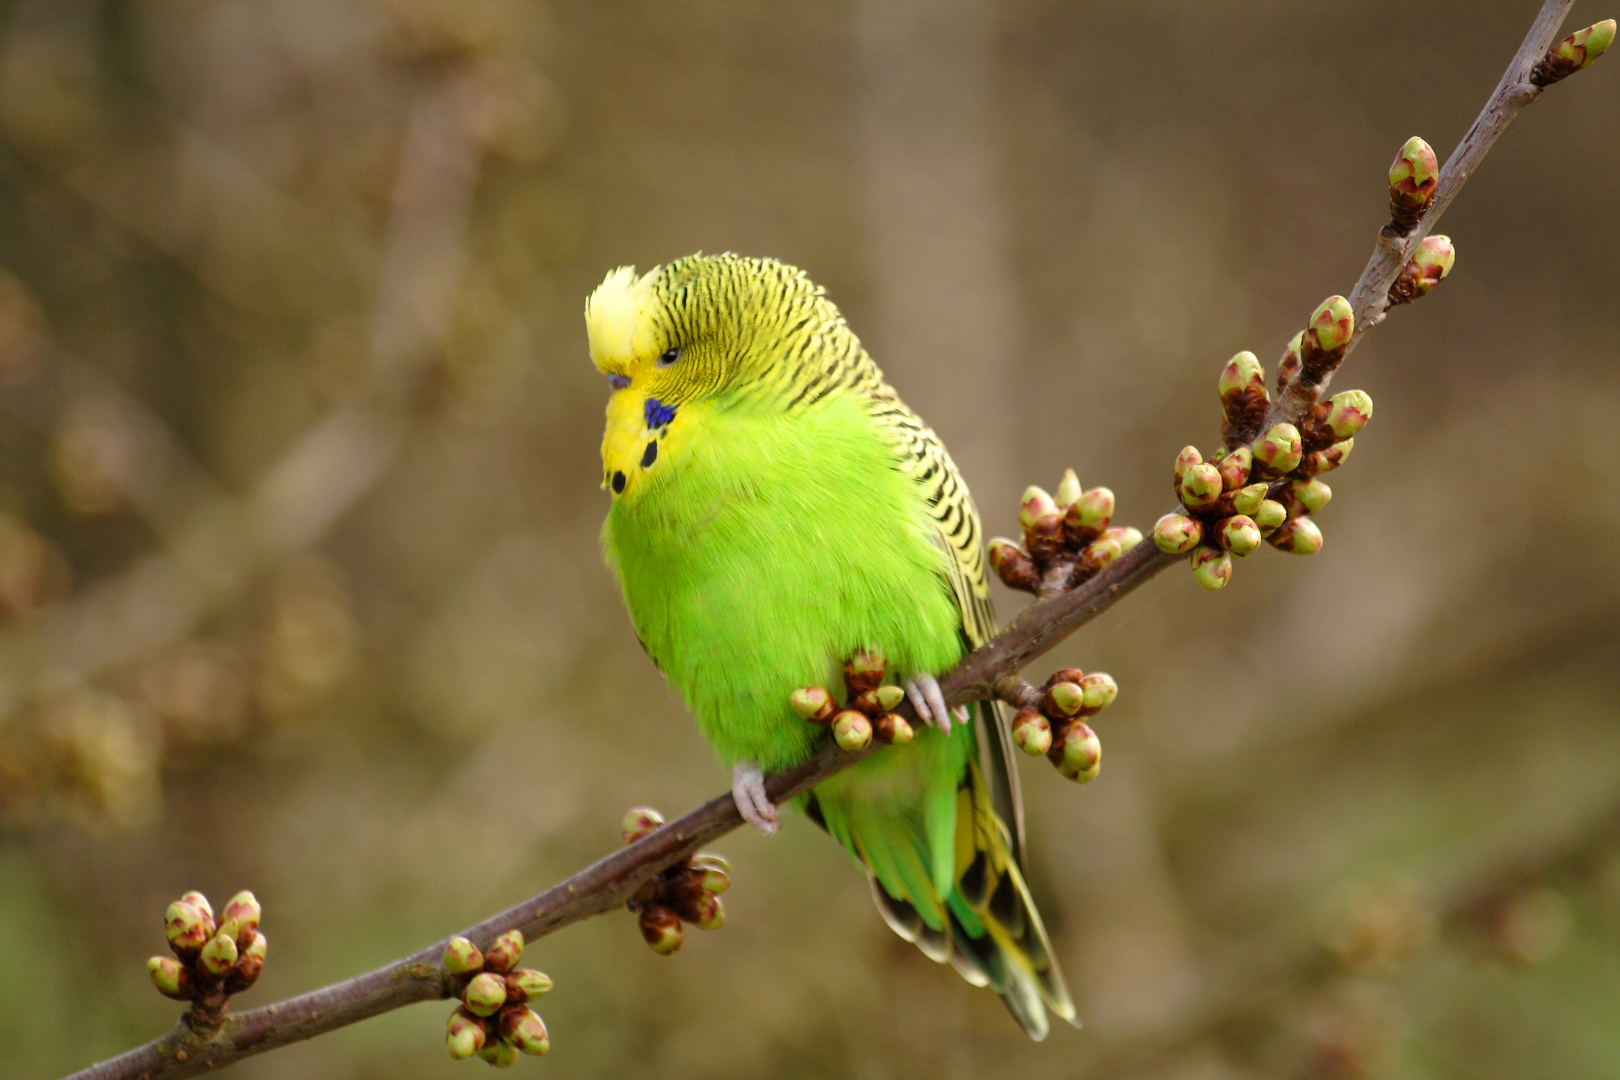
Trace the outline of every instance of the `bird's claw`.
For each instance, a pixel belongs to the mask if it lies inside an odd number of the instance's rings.
[[[947,708],[941,688],[936,678],[930,674],[922,673],[904,679],[904,688],[908,698],[921,721],[949,735],[953,716],[958,722],[966,722],[969,714],[965,705]]]
[[[765,791],[763,769],[750,763],[739,762],[734,766],[732,790],[733,798],[742,817],[760,833],[767,836],[774,835],[780,828],[780,811],[770,800]]]

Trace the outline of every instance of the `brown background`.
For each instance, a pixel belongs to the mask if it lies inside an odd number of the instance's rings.
[[[186,888],[258,891],[271,945],[265,977],[241,1002],[259,1005],[392,959],[559,879],[612,847],[626,805],[682,810],[723,789],[727,778],[637,646],[597,551],[601,379],[586,360],[580,304],[608,268],[726,249],[786,258],[826,285],[907,400],[939,428],[974,489],[991,533],[1010,531],[1018,492],[1073,465],[1143,528],[1167,508],[1170,459],[1185,442],[1214,443],[1218,365],[1241,347],[1270,363],[1323,295],[1349,291],[1382,220],[1384,167],[1413,132],[1449,153],[1518,44],[1535,3],[639,2],[483,0],[18,0],[0,5],[0,1036],[0,1075],[45,1077],[163,1032],[178,1011],[145,985],[165,903]],[[1453,279],[1365,341],[1338,382],[1370,391],[1379,411],[1322,518],[1328,547],[1309,561],[1263,551],[1217,596],[1172,570],[1051,658],[1115,674],[1123,694],[1100,723],[1107,768],[1083,790],[1038,763],[1025,767],[1035,889],[1089,1027],[1028,1045],[999,1006],[886,931],[846,855],[800,821],[772,841],[737,833],[718,846],[736,865],[728,927],[655,958],[622,914],[570,929],[531,950],[559,987],[543,1004],[555,1050],[520,1069],[552,1077],[682,1076],[1609,1077],[1620,1071],[1619,675],[1620,396],[1615,113],[1620,59],[1556,87],[1512,128],[1443,222],[1461,253]],[[439,1006],[414,1008],[238,1067],[242,1077],[471,1076],[444,1056]],[[1575,857],[1525,883],[1513,876],[1523,858],[1570,849]],[[1617,11],[1581,0],[1570,29]],[[1442,916],[1483,888],[1475,918]]]

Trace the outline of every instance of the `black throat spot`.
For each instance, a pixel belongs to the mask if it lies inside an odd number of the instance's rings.
[[[658,454],[658,444],[657,440],[652,440],[647,443],[639,465],[644,469],[648,468],[656,461]]]
[[[624,491],[626,484],[626,475],[621,471],[615,471],[612,476],[611,482],[613,490],[616,494],[620,494]]]

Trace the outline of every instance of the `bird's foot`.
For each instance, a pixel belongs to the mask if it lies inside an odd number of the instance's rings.
[[[904,680],[904,687],[907,697],[921,720],[945,734],[950,734],[952,717],[961,723],[969,720],[969,712],[965,704],[947,708],[941,688],[936,678],[929,673],[919,673]]]
[[[780,828],[780,811],[770,800],[765,791],[763,770],[759,766],[744,762],[734,765],[732,791],[734,800],[742,817],[760,833],[767,836],[774,835]]]

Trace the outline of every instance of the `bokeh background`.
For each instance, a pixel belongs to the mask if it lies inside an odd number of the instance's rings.
[[[608,268],[725,249],[783,257],[826,285],[901,392],[950,444],[993,533],[1011,531],[1018,492],[1073,465],[1143,528],[1169,507],[1169,463],[1183,443],[1216,441],[1218,367],[1241,347],[1273,360],[1323,295],[1349,291],[1384,217],[1384,168],[1414,132],[1448,154],[1497,80],[1538,6],[1533,0],[1327,3],[894,0],[824,3],[543,0],[9,0],[0,14],[0,956],[0,1076],[45,1078],[164,1032],[178,1012],[145,983],[165,904],[185,889],[258,891],[271,945],[265,976],[240,1004],[262,1004],[386,962],[554,882],[614,847],[625,806],[687,810],[729,779],[639,649],[598,553],[601,380],[586,360],[581,301]],[[727,928],[656,958],[623,914],[573,927],[530,950],[559,986],[544,1004],[555,1050],[522,1071],[554,1077],[1614,1077],[1620,1067],[1620,388],[1618,59],[1552,90],[1512,127],[1443,222],[1461,254],[1452,279],[1366,340],[1338,379],[1373,394],[1379,414],[1335,486],[1319,557],[1259,553],[1215,596],[1172,570],[1041,662],[1112,671],[1124,690],[1100,725],[1107,768],[1085,789],[1027,766],[1032,878],[1088,1027],[1029,1045],[997,1003],[888,933],[845,854],[801,821],[770,842],[744,831],[717,845],[736,865]],[[241,1077],[464,1077],[442,1050],[443,1008],[418,1006],[236,1067]],[[1580,0],[1568,29],[1618,12]]]

